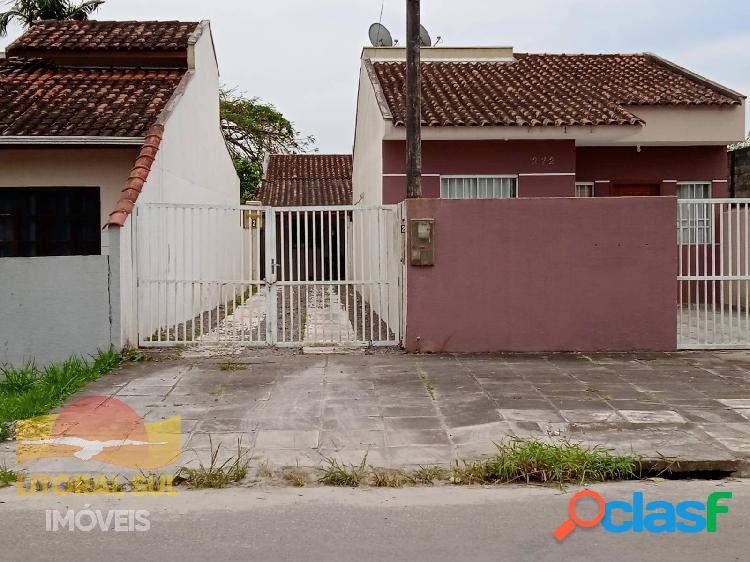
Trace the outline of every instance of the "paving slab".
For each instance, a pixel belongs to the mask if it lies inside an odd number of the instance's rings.
[[[182,416],[183,462],[208,462],[211,444],[222,443],[222,456],[233,453],[240,438],[255,462],[318,467],[329,458],[357,465],[367,453],[368,465],[390,467],[442,464],[493,454],[495,443],[515,437],[549,440],[568,439],[649,458],[669,457],[686,462],[732,462],[746,467],[750,459],[750,352],[723,352],[567,354],[410,355],[395,351],[371,350],[361,354],[303,355],[296,351],[213,348],[209,354],[200,347],[177,352],[148,353],[146,362],[129,364],[70,398],[68,405],[81,397],[102,396],[102,402],[118,398],[149,423]],[[37,459],[22,469],[38,471],[84,470],[83,461],[67,459]],[[0,443],[0,461],[14,466],[15,443]]]

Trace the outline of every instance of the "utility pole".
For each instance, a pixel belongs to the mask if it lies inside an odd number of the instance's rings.
[[[407,88],[406,97],[407,102],[406,115],[406,158],[407,198],[422,198],[421,176],[422,167],[421,138],[421,59],[420,50],[421,46],[420,29],[420,0],[407,0],[407,35],[406,58],[406,84]]]

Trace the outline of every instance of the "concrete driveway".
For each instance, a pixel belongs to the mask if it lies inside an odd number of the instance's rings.
[[[223,356],[205,357],[189,351],[151,354],[145,362],[131,364],[93,384],[70,400],[93,395],[113,396],[131,406],[145,421],[158,421],[177,415],[182,416],[183,463],[209,457],[209,437],[227,449],[236,448],[237,438],[253,451],[254,463],[268,460],[273,466],[317,466],[328,456],[347,463],[359,463],[367,453],[369,465],[388,467],[441,464],[493,453],[493,442],[509,437],[565,438],[602,445],[621,453],[672,457],[713,466],[736,468],[750,457],[750,353],[730,352],[452,356],[410,355],[395,352],[343,355],[305,355],[291,351],[248,350]],[[32,470],[76,469],[70,466],[37,464]],[[4,456],[12,457],[13,445],[4,444]],[[57,463],[73,463],[75,459],[56,459]]]

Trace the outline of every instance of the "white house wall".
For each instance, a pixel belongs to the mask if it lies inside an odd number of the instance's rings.
[[[163,120],[165,128],[161,145],[138,203],[162,203],[236,205],[240,203],[240,182],[222,136],[219,114],[219,74],[210,33],[206,26],[190,58],[194,65],[176,98],[172,100]],[[143,232],[123,233],[122,259],[124,340],[136,344],[138,331],[135,321],[136,288],[127,245],[132,243],[135,235],[141,242],[158,237],[148,270],[139,271],[140,276],[183,279],[195,276],[205,279],[231,279],[235,254],[240,251],[241,227],[238,213],[236,221],[218,221],[213,224],[193,222],[191,213],[176,213],[159,217],[151,213],[148,227],[142,217],[136,217],[135,227]],[[218,295],[214,285],[198,302],[184,290],[175,299],[173,314],[183,322],[216,305]],[[144,319],[156,302],[156,296],[142,290],[139,315],[142,332],[145,326]],[[135,254],[142,258],[143,252],[136,245]],[[200,271],[195,270],[195,263],[203,264]],[[206,233],[197,237],[196,232]]]
[[[745,136],[745,103],[741,105],[716,107],[689,106],[685,107],[647,106],[628,106],[628,110],[645,121],[646,125],[575,127],[422,127],[422,140],[575,140],[577,146],[605,146],[666,145],[670,146],[711,145],[726,145],[742,140]],[[406,127],[397,127],[387,120],[384,134],[385,140],[406,140]],[[373,130],[368,135],[381,137],[381,132]]]
[[[383,170],[382,143],[385,131],[385,123],[368,74],[366,68],[362,65],[360,76],[353,156],[353,203],[370,206],[382,204],[382,176]]]

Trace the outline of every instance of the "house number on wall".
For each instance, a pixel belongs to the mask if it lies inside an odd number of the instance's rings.
[[[549,155],[544,155],[540,156],[532,156],[531,162],[533,166],[553,166],[555,163],[555,156]]]

